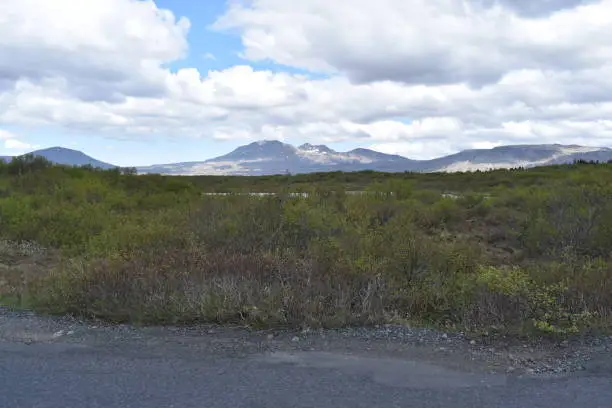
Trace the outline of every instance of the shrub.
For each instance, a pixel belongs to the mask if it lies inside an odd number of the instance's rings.
[[[129,171],[53,166],[30,158],[13,165],[0,164],[0,240],[29,241],[61,251],[62,257],[49,272],[21,287],[38,310],[75,313],[121,321],[168,323],[200,321],[237,322],[255,325],[324,326],[384,322],[399,318],[417,322],[471,330],[561,335],[612,327],[611,299],[612,191],[607,182],[612,166],[603,164],[552,167],[544,169],[456,174],[393,174],[371,172],[273,176],[257,178],[136,176]],[[279,191],[277,196],[252,197],[244,195],[202,196],[203,191]],[[346,195],[343,190],[364,189],[363,195]],[[310,193],[307,197],[290,195],[297,190]],[[20,253],[19,257],[31,261],[32,254]],[[498,187],[512,184],[512,191]],[[457,196],[443,195],[452,190]]]

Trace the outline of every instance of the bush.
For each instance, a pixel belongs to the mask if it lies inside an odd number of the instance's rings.
[[[219,177],[191,178],[134,175],[129,171],[58,167],[31,158],[0,168],[0,240],[30,241],[61,251],[62,258],[22,288],[36,309],[59,313],[75,313],[121,321],[172,323],[200,321],[237,322],[255,325],[324,326],[386,322],[398,319],[475,331],[502,331],[508,333],[567,335],[580,331],[611,328],[612,236],[610,165],[560,166],[533,170],[488,172],[473,174],[426,174],[342,173],[252,178]],[[203,196],[202,191],[263,191],[279,191],[277,196],[252,197],[247,195]],[[361,196],[343,193],[358,186],[365,191]],[[288,194],[297,191],[310,193],[305,197]],[[512,184],[512,191],[498,187]],[[442,194],[454,190],[455,196]]]

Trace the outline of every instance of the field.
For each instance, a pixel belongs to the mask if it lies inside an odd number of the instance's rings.
[[[45,160],[28,157],[0,165],[0,303],[51,313],[68,313],[120,322],[176,324],[202,322],[238,323],[256,327],[284,326],[311,327],[404,322],[486,334],[539,335],[565,335],[611,331],[612,320],[612,164],[577,163],[572,165],[475,173],[437,174],[334,173],[263,177],[192,177],[136,176],[130,171],[111,171],[53,166]],[[214,192],[275,192],[267,196],[204,194]],[[369,194],[346,194],[360,190]],[[309,193],[304,197],[291,192]]]

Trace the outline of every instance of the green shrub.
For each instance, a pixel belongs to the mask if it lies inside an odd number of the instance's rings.
[[[220,176],[185,178],[161,176],[137,176],[128,171],[60,167],[27,158],[11,167],[0,165],[0,241],[32,241],[61,252],[62,259],[49,266],[49,272],[26,284],[28,302],[40,310],[77,313],[120,321],[171,323],[202,321],[239,322],[254,325],[338,325],[389,321],[396,318],[475,331],[494,331],[544,335],[566,335],[587,330],[610,330],[612,300],[612,188],[608,186],[612,165],[558,166],[541,169],[448,174],[329,173],[251,178]],[[278,196],[202,196],[204,191],[279,191]],[[347,195],[344,190],[365,190],[363,195]],[[296,190],[311,193],[308,197],[291,196]],[[27,263],[34,254],[19,254]],[[451,190],[456,196],[443,196]]]

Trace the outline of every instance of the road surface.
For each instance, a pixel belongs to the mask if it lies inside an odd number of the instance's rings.
[[[129,408],[133,407],[152,408],[264,408],[301,407],[334,408],[438,407],[449,408],[487,407],[520,408],[612,408],[612,371],[609,364],[591,364],[580,372],[551,377],[516,375],[504,369],[490,370],[459,353],[435,353],[439,345],[418,347],[410,344],[404,347],[391,347],[398,341],[362,340],[332,338],[309,340],[305,337],[253,335],[221,329],[202,331],[124,328],[120,330],[93,326],[72,325],[56,331],[61,325],[5,315],[0,321],[0,407],[7,408]]]

